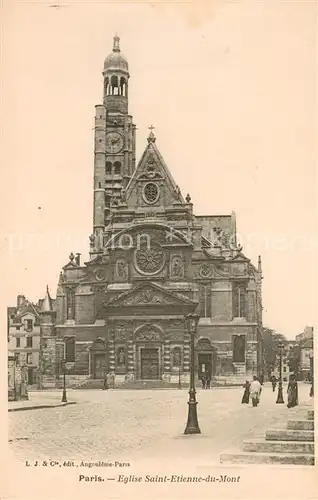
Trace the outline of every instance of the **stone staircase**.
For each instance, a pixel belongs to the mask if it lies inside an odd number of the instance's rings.
[[[314,450],[314,410],[307,410],[307,418],[303,419],[288,420],[286,429],[280,429],[266,430],[265,439],[252,439],[244,442],[242,452],[222,454],[220,458],[221,463],[234,464],[283,464],[306,465],[314,465],[315,461]]]

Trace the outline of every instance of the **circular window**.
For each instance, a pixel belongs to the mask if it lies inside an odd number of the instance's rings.
[[[147,203],[152,204],[154,203],[158,200],[159,196],[159,189],[156,183],[147,183],[144,188],[144,198]]]
[[[157,247],[153,247],[147,248],[138,249],[135,254],[135,265],[138,271],[143,274],[148,275],[156,274],[161,271],[165,263],[165,255],[161,248]]]

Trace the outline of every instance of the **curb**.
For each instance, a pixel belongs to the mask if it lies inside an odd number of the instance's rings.
[[[73,402],[69,402],[54,404],[52,405],[48,404],[33,406],[28,406],[13,408],[8,408],[8,412],[20,411],[33,410],[38,409],[53,408],[65,406],[75,404],[77,403],[74,400]]]

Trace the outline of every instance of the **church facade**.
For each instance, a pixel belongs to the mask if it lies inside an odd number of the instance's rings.
[[[66,363],[69,380],[103,379],[106,373],[114,374],[117,383],[133,380],[162,380],[173,383],[179,378],[188,381],[190,370],[190,340],[185,323],[185,315],[196,311],[200,317],[195,343],[195,368],[197,377],[207,374],[216,379],[236,377],[241,380],[262,370],[262,345],[261,336],[262,314],[261,287],[262,274],[260,259],[256,268],[244,254],[236,239],[236,214],[216,216],[196,216],[189,193],[184,197],[172,176],[156,144],[156,138],[151,126],[146,146],[140,160],[136,163],[136,128],[128,109],[129,95],[129,71],[127,61],[120,51],[119,39],[116,35],[112,53],[105,59],[103,75],[104,79],[103,103],[95,107],[94,188],[93,231],[89,238],[90,257],[88,262],[81,263],[79,254],[72,254],[61,272],[54,307],[48,291],[41,312],[41,339],[40,343],[41,379],[44,386],[54,385],[61,375],[63,359]]]

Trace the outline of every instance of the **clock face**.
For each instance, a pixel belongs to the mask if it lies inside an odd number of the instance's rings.
[[[117,132],[109,132],[106,137],[106,149],[108,153],[117,153],[122,150],[123,144],[123,137]]]

